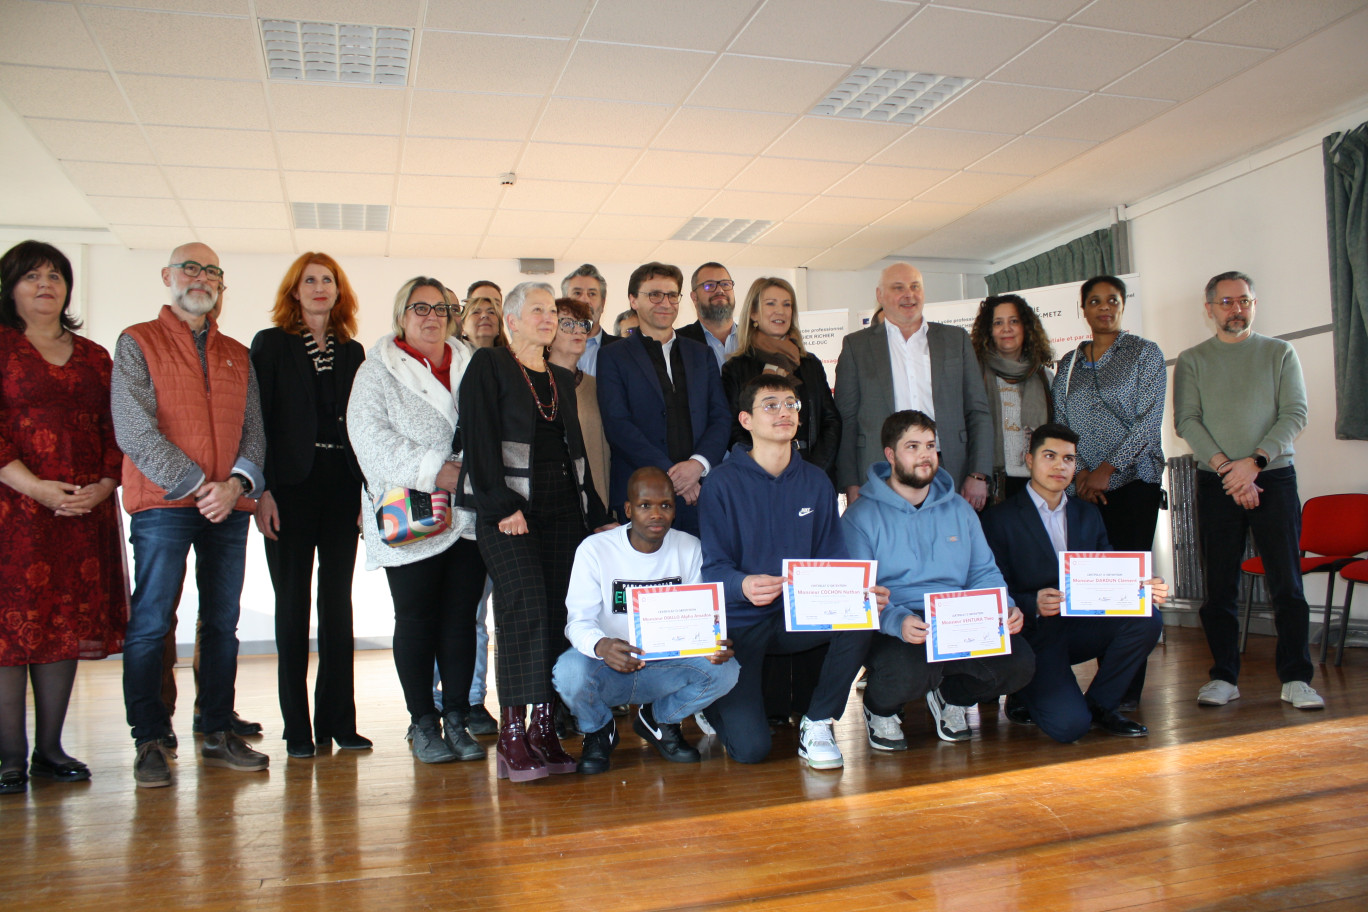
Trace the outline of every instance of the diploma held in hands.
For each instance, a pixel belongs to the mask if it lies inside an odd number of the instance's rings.
[[[869,590],[876,583],[877,560],[787,560],[783,560],[785,625],[787,631],[874,630],[878,627],[876,600]]]
[[[1006,590],[1002,588],[984,589],[926,594],[924,598],[925,620],[930,627],[926,641],[928,662],[937,662],[1011,654],[1011,643],[1007,628],[1009,608]]]
[[[725,604],[721,582],[684,585],[635,587],[629,592],[631,616],[630,631],[633,645],[643,651],[639,658],[647,661],[663,659],[713,655],[726,635]]]
[[[1060,612],[1061,616],[1107,617],[1143,617],[1152,615],[1151,590],[1144,582],[1152,578],[1150,552],[1059,552],[1060,591],[1064,594]]]

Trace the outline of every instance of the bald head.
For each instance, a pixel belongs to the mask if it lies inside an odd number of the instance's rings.
[[[646,466],[636,470],[629,478],[627,488],[627,496],[629,501],[635,500],[641,486],[656,483],[663,483],[673,491],[673,485],[667,472],[655,466]]]
[[[886,323],[901,330],[905,338],[909,337],[921,327],[923,320],[924,291],[922,275],[919,270],[909,264],[900,262],[892,264],[883,270],[876,292],[876,299],[883,312]]]

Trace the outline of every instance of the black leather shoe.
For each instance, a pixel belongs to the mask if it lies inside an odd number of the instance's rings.
[[[32,755],[29,770],[30,776],[64,782],[72,782],[85,781],[91,779],[91,774],[86,764],[78,760],[73,760],[63,763],[53,763],[35,751]]]
[[[1106,711],[1096,707],[1092,707],[1092,712],[1094,725],[1109,734],[1121,737],[1143,737],[1148,735],[1147,727],[1126,717],[1116,710]]]
[[[609,723],[599,730],[586,734],[583,741],[581,757],[576,767],[578,773],[589,775],[607,772],[610,767],[610,755],[619,742],[615,721],[610,719]]]
[[[1008,721],[1020,725],[1031,725],[1035,724],[1025,703],[1009,694],[1004,711]]]
[[[287,741],[287,755],[292,758],[300,759],[311,758],[315,756],[316,750],[314,742],[310,740],[302,741]]]
[[[1139,707],[1139,700],[1125,700],[1123,699],[1117,707],[1117,711],[1124,714],[1137,711]]]
[[[490,714],[483,704],[476,704],[471,707],[466,719],[466,730],[473,736],[493,735],[498,733],[499,729],[498,721]]]
[[[23,770],[9,770],[0,775],[0,794],[19,794],[27,791],[28,776]]]
[[[633,730],[655,748],[667,760],[680,763],[696,763],[701,761],[701,754],[684,739],[680,724],[657,723],[653,717],[651,704],[642,704],[633,720]]]
[[[261,723],[243,720],[235,710],[231,722],[231,731],[240,737],[260,735],[264,729]],[[200,714],[193,715],[192,731],[196,734],[203,734]]]
[[[351,733],[346,735],[338,735],[332,736],[331,740],[336,743],[338,748],[348,750],[368,750],[373,748],[373,743],[370,739],[355,733]],[[320,743],[323,739],[320,736]]]
[[[168,729],[167,733],[160,738],[160,742],[174,760],[178,750],[178,738],[173,730]]]

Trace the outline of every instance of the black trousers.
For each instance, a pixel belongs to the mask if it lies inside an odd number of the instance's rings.
[[[1152,551],[1162,493],[1160,485],[1136,480],[1106,493],[1108,504],[1098,504],[1112,549],[1120,551]],[[1139,702],[1148,667],[1142,662],[1123,696],[1123,702]]]
[[[275,632],[278,655],[278,685],[285,740],[307,741],[313,733],[319,740],[356,733],[356,712],[354,695],[352,582],[358,541],[356,524],[360,500],[360,483],[350,474],[343,451],[318,450],[309,476],[302,483],[271,490],[281,516],[277,540],[264,539],[266,557],[275,593]],[[310,599],[316,553],[317,557],[317,667],[312,730],[310,724],[308,682]]]
[[[396,612],[392,653],[412,723],[424,716],[436,714],[432,683],[434,660],[444,680],[470,682],[475,664],[475,617],[484,589],[486,571],[476,542],[458,538],[447,550],[411,564],[385,568]],[[444,711],[469,710],[467,687],[458,687],[444,693]]]
[[[929,663],[925,644],[915,645],[882,633],[876,635],[866,660],[866,685],[863,704],[875,715],[888,716],[900,712],[906,703],[924,698],[928,692],[938,689],[947,703],[966,707],[995,700],[1002,695],[1014,693],[1029,684],[1035,670],[1035,654],[1023,635],[1012,635],[1010,655]]]

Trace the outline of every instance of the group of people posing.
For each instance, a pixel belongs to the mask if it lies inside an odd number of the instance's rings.
[[[368,569],[384,567],[394,603],[393,657],[406,704],[413,755],[427,763],[485,758],[479,735],[496,734],[497,775],[516,781],[607,770],[619,738],[615,713],[632,712],[632,729],[669,761],[699,761],[680,725],[692,715],[740,763],[769,757],[772,721],[798,719],[800,757],[819,770],[844,763],[833,730],[862,666],[868,744],[880,751],[906,750],[902,713],[924,700],[943,740],[972,738],[966,709],[1008,694],[1007,717],[1069,742],[1096,726],[1115,736],[1145,735],[1131,718],[1163,620],[1059,617],[1057,551],[1150,550],[1162,496],[1161,424],[1167,374],[1159,347],[1122,329],[1126,286],[1108,275],[1083,284],[1080,305],[1092,337],[1058,361],[1032,307],[1015,294],[986,298],[970,332],[924,320],[922,275],[905,262],[883,270],[873,324],[845,338],[834,396],[820,361],[803,347],[794,286],[779,277],[755,280],[737,318],[734,280],[721,263],[698,266],[688,284],[699,321],[675,331],[685,275],[657,261],[632,272],[626,293],[637,326],[619,337],[601,329],[608,283],[587,263],[553,286],[475,282],[464,299],[433,277],[414,277],[396,293],[391,330],[366,352],[356,338],[357,298],[339,264],[321,252],[299,256],[280,283],[270,320],[248,348],[218,332],[225,271],[203,243],[177,247],[161,275],[171,297],[156,319],[125,329],[112,356],[74,332],[71,265],[56,247],[25,241],[0,261],[0,514],[11,551],[0,614],[0,793],[24,791],[29,776],[80,782],[91,773],[60,744],[77,661],[123,651],[125,697],[139,787],[169,786],[179,743],[172,728],[175,616],[191,548],[199,594],[195,724],[204,765],[264,771],[270,758],[242,739],[261,730],[234,712],[239,604],[251,515],[263,536],[274,592],[280,702],[287,755],[373,747],[355,725],[351,586],[360,526]],[[1250,277],[1226,272],[1207,284],[1205,305],[1217,336],[1180,356],[1175,376],[1175,423],[1203,465],[1199,501],[1208,595],[1201,614],[1215,662],[1200,703],[1236,699],[1238,545],[1249,527],[1264,554],[1278,618],[1281,697],[1302,709],[1324,706],[1310,684],[1306,607],[1295,559],[1297,498],[1291,445],[1307,413],[1299,365],[1289,344],[1251,333],[1256,299]],[[625,595],[634,585],[722,582],[729,636],[710,657],[645,662],[629,641]],[[877,559],[879,631],[788,632],[780,609],[783,559]],[[921,604],[926,593],[1002,586],[1010,593],[1010,656],[929,663]],[[499,719],[484,708],[485,612],[493,600]],[[133,555],[132,600],[125,583],[119,514],[109,496],[121,484]],[[307,679],[311,592],[316,582],[318,664],[311,709]],[[30,757],[24,699],[31,679],[37,718]],[[1071,667],[1093,658],[1100,665],[1085,693]],[[585,736],[578,760],[560,742],[576,729]],[[1150,579],[1158,605],[1168,588]]]

